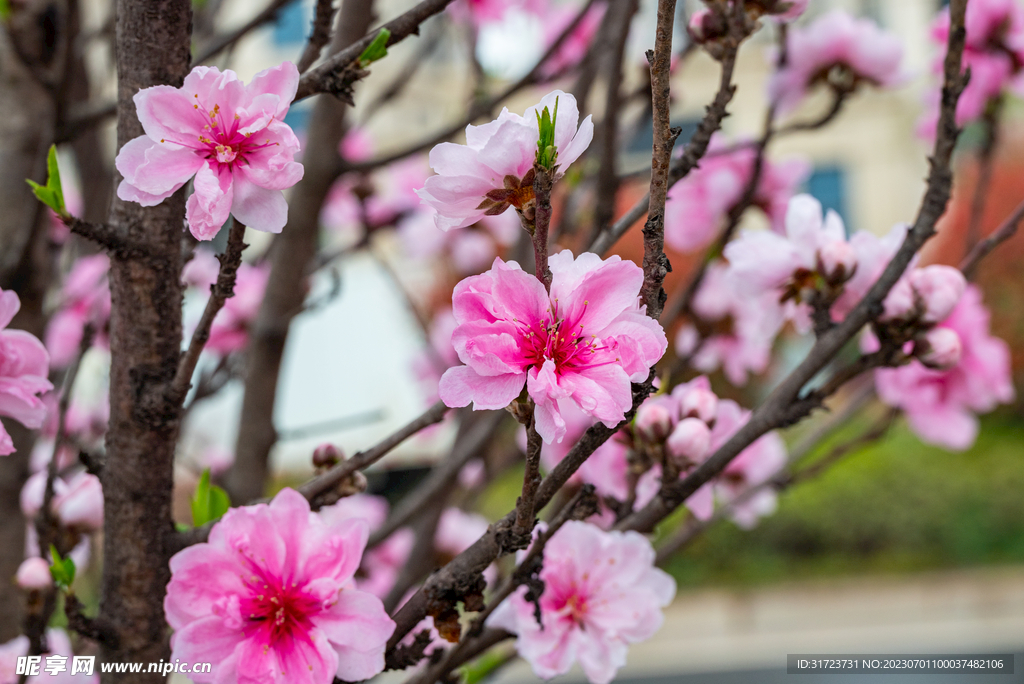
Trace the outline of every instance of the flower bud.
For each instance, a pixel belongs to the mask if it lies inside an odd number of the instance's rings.
[[[961,272],[957,269],[949,266],[937,265],[933,265],[913,271],[910,276],[911,285],[925,308],[922,320],[929,323],[937,323],[946,319],[959,301],[966,287],[966,280]]]
[[[324,443],[317,447],[314,451],[312,459],[314,467],[332,467],[344,459],[343,452],[331,443]]]
[[[42,590],[52,585],[52,579],[48,563],[43,559],[39,557],[33,557],[25,559],[17,570],[16,577],[16,581],[19,587],[28,590]]]
[[[672,414],[662,401],[650,400],[641,405],[637,411],[634,426],[637,434],[647,442],[659,442],[664,440],[669,434],[672,428]]]
[[[688,28],[691,39],[696,43],[701,44],[708,48],[720,47],[710,44],[725,37],[728,32],[728,24],[724,14],[710,10],[709,8],[704,7],[697,10],[691,15]]]
[[[717,415],[718,405],[718,397],[708,389],[697,387],[686,393],[681,400],[680,405],[681,414],[684,418],[695,417],[706,423],[712,423]]]
[[[54,498],[53,506],[59,518],[64,525],[88,532],[93,532],[102,528],[104,517],[104,501],[101,483],[96,476],[84,472],[78,474],[68,482],[67,490]]]
[[[677,459],[686,461],[691,464],[701,461],[707,454],[710,447],[711,433],[706,423],[696,418],[685,418],[676,425],[667,441],[668,450]]]
[[[884,312],[881,320],[888,320],[906,318],[910,317],[915,308],[915,294],[908,277],[903,277],[893,286],[883,302]]]
[[[962,351],[962,342],[957,332],[949,328],[937,327],[928,331],[924,336],[923,343],[919,343],[915,352],[922,363],[929,367],[940,370],[951,368],[960,362]]]
[[[818,255],[825,278],[835,284],[844,282],[851,277],[857,264],[856,255],[852,246],[844,240],[835,240],[824,245],[819,251]]]

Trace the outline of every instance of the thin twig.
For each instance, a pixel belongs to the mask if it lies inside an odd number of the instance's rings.
[[[653,137],[652,168],[648,217],[643,230],[644,242],[644,254],[643,261],[644,281],[640,292],[641,302],[647,306],[648,314],[655,319],[659,319],[666,296],[663,289],[663,282],[671,267],[664,252],[664,229],[665,207],[669,185],[669,172],[673,147],[680,130],[670,128],[670,86],[672,47],[676,0],[659,0],[654,50],[647,53],[647,58],[650,63],[653,113]]]
[[[532,412],[527,427],[527,444],[523,484],[521,494],[516,503],[516,517],[513,534],[527,541],[535,523],[535,502],[536,492],[541,480],[540,471],[540,459],[543,442],[536,428],[536,419]]]
[[[230,47],[254,30],[275,20],[282,9],[296,0],[272,0],[263,10],[243,25],[231,32],[212,38],[209,43],[197,50],[193,60],[193,65],[203,64],[224,50]]]
[[[536,278],[544,285],[546,290],[550,290],[552,275],[548,265],[548,237],[552,212],[551,203],[551,195],[554,179],[553,174],[539,163],[534,163],[535,174],[533,184],[533,190],[535,195],[534,228],[532,236],[533,240]]]
[[[562,46],[597,0],[588,0],[581,10],[538,60],[533,69],[516,82],[485,102],[476,104],[470,110],[466,117],[437,134],[396,152],[362,162],[350,163],[347,168],[354,171],[369,171],[432,148],[436,144],[446,141],[461,132],[469,125],[483,116],[491,114],[497,106],[517,92],[538,82],[545,64]]]
[[[1003,108],[1003,98],[999,97],[987,106],[982,119],[983,139],[978,155],[978,164],[979,168],[973,195],[965,239],[966,252],[970,252],[979,241],[986,200],[990,191],[991,180],[994,167],[996,143],[998,138],[1000,114]]]
[[[979,262],[1000,244],[1009,239],[1015,234],[1019,225],[1024,218],[1024,201],[1022,201],[997,229],[986,238],[975,245],[971,251],[964,259],[959,266],[960,269],[968,279],[972,279]]]
[[[334,54],[318,66],[305,73],[300,79],[294,102],[312,95],[321,92],[341,93],[362,76],[363,72],[358,68],[358,60],[363,51],[375,40],[381,29],[374,29],[356,42]],[[391,32],[385,47],[391,47],[410,35],[419,34],[420,23],[443,10],[453,0],[423,0],[413,8],[381,27]]]
[[[594,215],[592,234],[594,238],[611,223],[614,215],[619,185],[617,170],[619,146],[619,122],[623,101],[622,88],[624,51],[633,17],[638,10],[639,0],[630,0],[613,4],[608,9],[609,36],[604,49],[608,53],[605,59],[606,81],[604,117],[600,125],[600,146],[598,150],[600,161],[597,172]]]
[[[696,538],[718,523],[729,517],[737,507],[747,502],[761,492],[770,489],[780,492],[797,484],[819,476],[848,455],[855,453],[862,447],[881,439],[888,431],[899,412],[897,409],[890,409],[870,427],[858,436],[833,448],[829,453],[817,460],[811,465],[793,472],[785,471],[757,485],[750,487],[744,491],[733,501],[717,509],[710,519],[702,521],[692,516],[657,549],[656,563],[660,565],[691,543]],[[799,460],[791,455],[790,463]]]
[[[382,458],[407,439],[424,429],[442,421],[449,408],[439,401],[418,417],[370,449],[356,454],[333,467],[329,470],[297,488],[307,499],[311,499],[329,490],[352,474],[368,467]]]
[[[317,0],[316,8],[311,31],[306,47],[296,66],[299,73],[303,73],[318,59],[323,49],[329,41],[332,22],[334,15],[332,0]]]
[[[441,421],[449,408],[438,402],[421,415],[368,450],[358,453],[334,466],[329,470],[295,489],[309,501],[329,490],[356,472],[365,469],[382,458],[404,441],[423,429]],[[175,550],[206,541],[213,524],[209,524],[178,534],[174,542]],[[267,503],[266,498],[252,503]]]
[[[708,106],[704,117],[685,148],[681,158],[672,163],[667,185],[669,187],[685,177],[695,168],[706,153],[712,135],[721,127],[721,123],[727,114],[726,109],[736,91],[732,81],[736,60],[738,45],[727,50],[721,62],[720,87],[713,101]],[[649,192],[606,230],[589,246],[588,250],[600,254],[607,252],[649,209],[651,196]]]
[[[484,416],[457,441],[449,457],[433,468],[425,480],[408,495],[402,498],[383,525],[372,533],[366,548],[374,547],[418,515],[451,488],[465,464],[478,455],[506,417],[506,413],[494,411]]]
[[[537,561],[542,559],[546,545],[565,523],[572,519],[579,505],[586,499],[594,499],[594,494],[592,485],[585,485],[536,538],[505,582],[491,595],[487,604],[476,616],[462,639],[444,654],[440,660],[408,680],[405,684],[430,684],[437,681],[443,681],[446,674],[467,660],[466,653],[476,641],[486,634],[483,630],[486,621],[498,606],[510,596],[521,585],[527,582],[537,570]]]
[[[175,406],[181,406],[191,386],[191,380],[200,356],[209,338],[215,317],[228,299],[234,296],[234,288],[238,269],[241,264],[242,253],[247,246],[244,242],[244,238],[246,226],[237,220],[233,220],[224,254],[218,255],[220,269],[216,283],[211,286],[211,294],[200,320],[192,336],[188,349],[181,359],[168,395],[169,401]]]

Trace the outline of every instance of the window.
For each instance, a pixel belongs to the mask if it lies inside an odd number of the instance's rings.
[[[305,42],[307,35],[311,28],[312,16],[312,7],[310,3],[303,0],[297,0],[286,5],[279,13],[273,29],[273,37],[274,43],[280,46],[287,46]]]
[[[813,196],[821,202],[825,210],[831,209],[837,212],[843,220],[848,233],[852,232],[847,209],[846,171],[842,168],[837,166],[823,166],[815,168],[807,182],[807,192]]]

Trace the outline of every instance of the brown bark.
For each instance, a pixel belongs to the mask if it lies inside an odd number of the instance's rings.
[[[185,192],[180,191],[161,204],[149,208],[115,199],[109,221],[125,240],[144,246],[144,250],[111,254],[110,284],[112,299],[110,326],[110,419],[106,438],[107,460],[101,475],[105,498],[104,569],[100,615],[118,636],[117,648],[104,643],[100,658],[108,662],[155,662],[170,655],[162,602],[170,575],[168,560],[173,529],[171,516],[172,468],[181,412],[166,397],[178,367],[182,337],[181,235]],[[180,87],[190,67],[191,4],[188,0],[117,1],[116,52],[118,75],[118,147],[143,133],[132,98],[140,89],[160,84]],[[104,673],[103,682],[162,682],[160,674]]]
[[[342,171],[341,162],[337,152],[343,133],[346,105],[333,97],[319,96],[311,118],[307,146],[302,162],[305,168],[304,177],[294,188],[289,204],[288,222],[273,246],[270,277],[248,348],[247,378],[234,465],[224,483],[234,503],[242,504],[263,496],[267,475],[267,459],[278,437],[272,420],[281,364],[291,321],[301,309],[306,293],[307,272],[316,254],[320,209],[332,184]],[[372,19],[372,0],[345,0],[338,16],[336,31],[331,48],[336,54],[366,34]]]
[[[54,136],[55,106],[48,83],[59,63],[58,55],[46,50],[45,9],[43,3],[31,2],[20,7],[0,33],[0,209],[0,289],[16,291],[21,301],[21,309],[10,326],[41,336],[45,326],[42,305],[50,274],[46,237],[47,217],[25,181],[26,177],[45,182],[46,151]],[[5,419],[5,425],[12,437],[17,453],[0,458],[0,617],[0,643],[15,637],[20,633],[26,596],[13,582],[13,577],[23,558],[26,524],[19,507],[20,490],[28,476],[28,459],[34,443],[34,433],[11,419]],[[24,60],[30,60],[35,68],[29,68]]]

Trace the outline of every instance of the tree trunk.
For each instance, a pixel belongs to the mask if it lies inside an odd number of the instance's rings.
[[[104,570],[100,616],[114,628],[119,643],[103,645],[102,660],[109,662],[155,662],[170,655],[162,603],[169,578],[168,551],[173,528],[171,516],[172,470],[181,410],[165,398],[180,358],[182,335],[181,247],[184,212],[183,190],[160,204],[150,208],[114,199],[110,222],[125,238],[144,247],[145,256],[112,255],[110,277],[112,308],[110,327],[110,421],[106,439],[107,457],[102,476],[105,502]],[[132,98],[140,89],[164,83],[180,88],[190,66],[191,0],[117,0],[116,51],[118,74],[118,148],[143,133]],[[143,673],[103,673],[103,682],[161,682],[163,675]]]

